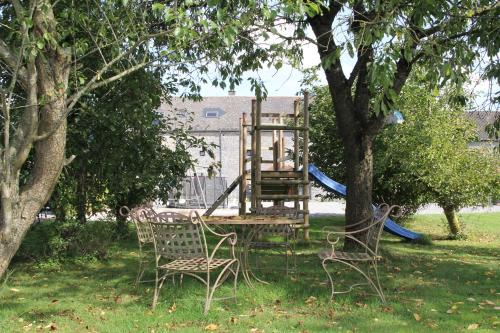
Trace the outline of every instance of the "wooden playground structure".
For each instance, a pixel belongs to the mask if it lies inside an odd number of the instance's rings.
[[[240,135],[239,176],[203,215],[208,217],[229,195],[239,184],[239,219],[261,219],[265,216],[269,216],[269,210],[263,202],[272,202],[273,212],[273,218],[290,219],[290,223],[304,229],[304,239],[309,239],[309,203],[310,195],[308,167],[309,117],[309,94],[305,92],[303,99],[299,98],[295,99],[292,113],[262,113],[262,101],[258,99],[252,99],[250,123],[248,123],[245,112],[240,119]],[[289,139],[293,138],[293,150],[288,152],[292,156],[285,151],[287,135]],[[267,150],[272,151],[272,158],[262,158]],[[268,148],[263,142],[270,137],[271,144]],[[247,199],[250,195],[250,208],[248,213],[247,206]],[[279,207],[284,207],[281,215]],[[294,214],[289,214],[292,206]],[[289,159],[293,164],[286,163]]]

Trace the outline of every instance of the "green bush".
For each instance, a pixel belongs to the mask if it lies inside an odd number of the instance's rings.
[[[99,259],[103,259],[107,257],[109,247],[114,239],[114,234],[115,224],[105,221],[92,221],[82,224],[74,220],[62,221],[49,220],[34,225],[28,233],[16,255],[16,259],[21,260],[29,260],[48,263],[52,266],[63,259],[76,258]]]

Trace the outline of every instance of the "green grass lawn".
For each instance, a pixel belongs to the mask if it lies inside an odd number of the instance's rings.
[[[322,246],[320,230],[322,226],[342,221],[337,217],[312,219],[312,242],[308,245],[299,243],[297,260],[298,272],[289,278],[280,270],[258,272],[270,285],[258,284],[255,289],[239,283],[237,304],[232,301],[213,302],[210,313],[206,317],[202,315],[204,287],[199,283],[186,277],[182,286],[167,283],[162,290],[159,304],[154,312],[150,308],[154,284],[145,283],[135,290],[134,281],[137,265],[137,249],[132,239],[112,244],[109,259],[101,261],[71,261],[59,266],[20,262],[11,265],[12,272],[0,288],[0,332],[52,331],[67,332],[198,332],[212,329],[218,332],[453,332],[469,331],[484,332],[497,331],[500,326],[500,277],[500,213],[470,214],[461,216],[469,236],[468,240],[453,241],[445,239],[446,231],[443,218],[439,215],[420,216],[409,222],[408,227],[430,234],[434,240],[432,245],[411,244],[385,234],[381,245],[384,257],[381,267],[381,278],[388,301],[384,307],[372,290],[362,287],[349,294],[340,296],[330,301],[330,289],[316,253]],[[285,266],[283,255],[272,253],[262,258],[261,262],[272,261],[273,268]],[[339,267],[334,275],[337,279],[350,281],[359,277]],[[230,282],[220,289],[219,295],[229,293]]]

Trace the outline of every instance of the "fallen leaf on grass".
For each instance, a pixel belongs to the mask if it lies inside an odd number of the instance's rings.
[[[173,304],[168,310],[169,313],[172,313],[176,311],[176,303],[173,303]]]
[[[417,321],[419,321],[423,318],[417,313],[413,313],[414,319]]]
[[[306,304],[310,304],[314,303],[317,299],[317,298],[313,296],[309,296],[305,301]]]
[[[217,330],[219,326],[215,324],[210,324],[204,327],[206,328],[203,328],[207,331],[213,331]]]
[[[20,292],[20,290],[16,288],[10,288],[10,291],[16,292]]]
[[[48,329],[51,331],[53,331],[57,330],[57,327],[55,323],[51,323],[49,324],[43,328]]]
[[[230,321],[232,324],[236,324],[238,322],[238,318],[234,317],[232,317],[231,316]]]
[[[251,328],[250,331],[250,333],[259,333],[264,331],[261,331],[257,328]]]
[[[414,302],[415,300],[417,306],[422,306],[420,305],[424,304],[424,300],[422,299],[414,299]]]
[[[475,323],[468,325],[467,329],[470,330],[474,330],[478,328],[479,326],[479,324]]]

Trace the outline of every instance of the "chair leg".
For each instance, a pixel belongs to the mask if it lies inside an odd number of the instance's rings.
[[[322,262],[322,266],[328,277],[330,282],[331,288],[331,295],[330,299],[333,299],[334,293],[335,295],[333,280],[330,273],[329,272],[326,267],[326,263],[328,259],[324,259]]]
[[[289,249],[288,246],[284,246],[283,249],[284,247],[284,252],[286,260],[286,275],[288,278],[289,272],[289,264],[288,249]]]
[[[296,273],[297,268],[296,259],[296,254],[294,245],[293,244],[289,244],[286,246],[288,252],[288,249],[289,250],[291,254],[292,260],[292,272]],[[287,275],[288,277],[289,269],[289,264],[287,260]],[[288,253],[287,251],[287,259],[288,259]]]
[[[204,310],[204,316],[208,313],[215,291],[225,279],[230,272],[231,270],[231,266],[235,263],[231,263],[223,268],[221,272],[220,272],[212,286],[210,286],[210,276],[209,278],[210,273],[207,274],[207,295]],[[235,275],[235,280],[237,279],[237,275]],[[239,261],[238,263],[238,268],[239,266]],[[235,287],[236,289],[236,284]],[[236,296],[236,291],[235,294]]]
[[[159,283],[158,278],[159,272],[158,274],[158,269],[156,269],[155,285],[155,289],[153,298],[152,309],[154,310],[156,306],[158,298],[158,292],[159,294],[158,285]]]
[[[234,272],[234,276],[233,293],[234,298],[236,305],[237,303],[237,294],[236,296],[237,288],[237,281],[239,272],[240,264],[239,260],[237,261],[236,262],[236,271]]]
[[[206,286],[206,298],[204,308],[204,315],[206,315],[207,314],[210,307],[211,299],[210,295],[214,293],[212,292],[211,294],[210,279],[210,272],[207,273]]]
[[[152,309],[154,310],[157,304],[159,296],[159,294],[165,280],[166,280],[167,274],[169,272],[165,272],[165,273],[160,279],[158,278],[159,274],[158,269],[156,270],[155,289],[153,298]]]
[[[373,262],[373,266],[375,273],[375,277],[378,288],[377,293],[378,291],[379,296],[384,304],[386,303],[385,294],[384,296],[383,290],[380,284],[379,278],[377,265],[377,261],[376,260]]]
[[[139,284],[144,273],[143,262],[144,258],[143,257],[144,255],[142,251],[142,248],[143,247],[139,246],[139,265],[138,272],[135,283],[136,288],[137,288]]]

